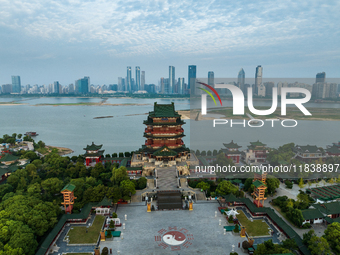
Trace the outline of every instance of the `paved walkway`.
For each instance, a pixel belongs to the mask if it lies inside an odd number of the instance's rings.
[[[194,203],[194,211],[183,210],[155,211],[147,213],[145,206],[137,206],[129,205],[119,206],[117,211],[118,215],[126,225],[125,231],[122,227],[116,229],[123,232],[123,239],[115,237],[113,241],[100,242],[100,249],[107,247],[113,249],[113,254],[126,254],[145,254],[150,255],[157,254],[179,254],[183,255],[188,254],[229,254],[232,250],[232,245],[235,245],[235,251],[242,255],[241,249],[238,247],[238,243],[242,243],[246,239],[239,236],[234,236],[231,232],[227,232],[224,236],[224,227],[227,223],[224,215],[218,213],[216,218],[215,213],[219,205],[216,201]],[[171,236],[175,238],[176,245],[169,244],[167,237],[171,240]],[[123,220],[126,213],[127,221]],[[182,235],[185,239],[180,239]],[[221,225],[218,224],[221,219]],[[176,235],[180,238],[177,239]]]
[[[176,178],[176,167],[174,166],[171,167],[157,168],[157,175],[158,177],[157,182],[157,186],[158,186],[160,190],[172,190],[177,189],[178,185],[178,178]]]

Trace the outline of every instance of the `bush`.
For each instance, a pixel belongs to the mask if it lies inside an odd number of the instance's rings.
[[[111,220],[109,226],[109,227],[112,231],[112,228],[114,231],[115,227],[115,221]]]
[[[310,223],[306,223],[302,225],[302,228],[307,229],[311,228],[312,227]]]
[[[236,224],[234,230],[232,230],[236,233],[239,233],[239,226],[240,225]]]
[[[110,230],[108,231],[107,232],[107,236],[105,237],[109,238],[112,238],[112,234]],[[103,253],[102,252],[102,254],[103,254]]]
[[[293,183],[288,180],[285,181],[286,188],[291,189],[292,189],[293,185]]]
[[[249,248],[250,248],[250,246],[249,242],[245,240],[246,241],[242,242],[242,248],[246,250]]]
[[[104,247],[101,254],[104,255],[108,255],[109,253],[108,248],[106,247]],[[110,231],[110,233],[111,233],[111,232]]]
[[[233,223],[233,216],[231,214],[228,218],[228,222],[231,223]]]
[[[114,211],[112,214],[112,218],[118,218],[118,216]]]
[[[238,253],[236,252],[231,252],[230,255],[238,255]]]

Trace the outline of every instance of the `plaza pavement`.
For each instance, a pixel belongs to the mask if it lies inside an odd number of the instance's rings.
[[[230,232],[224,233],[223,227],[227,224],[224,216],[218,212],[215,218],[215,212],[220,204],[214,201],[208,202],[202,202],[194,203],[194,211],[182,210],[158,211],[154,211],[147,213],[145,205],[137,204],[119,205],[117,212],[118,216],[121,220],[121,222],[126,224],[126,230],[121,227],[117,228],[118,231],[122,231],[123,235],[123,239],[115,237],[113,241],[108,241],[100,242],[100,247],[101,251],[105,247],[111,248],[114,254],[145,254],[149,255],[158,254],[229,254],[232,250],[232,245],[235,245],[235,251],[242,255],[241,249],[237,245],[247,239],[239,236],[235,236]],[[174,230],[174,227],[185,232],[188,243],[184,246],[180,244],[180,250],[175,251],[171,249],[171,246],[164,247],[161,241],[156,241],[158,236],[160,235],[159,231],[164,231]],[[126,213],[127,221],[123,220]],[[222,224],[218,225],[221,218]]]

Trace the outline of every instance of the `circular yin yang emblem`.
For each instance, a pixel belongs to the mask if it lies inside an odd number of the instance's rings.
[[[181,232],[177,231],[170,231],[163,235],[163,240],[166,244],[171,245],[179,245],[183,244],[186,240],[186,239],[185,235]]]
[[[155,240],[158,244],[158,246],[164,249],[168,248],[174,251],[179,251],[192,245],[192,241],[194,240],[192,233],[191,235],[188,230],[184,228],[172,227],[167,227],[169,228],[164,228],[158,231],[157,235],[155,235]]]

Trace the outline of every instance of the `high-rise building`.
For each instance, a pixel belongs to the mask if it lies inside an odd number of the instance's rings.
[[[184,89],[185,91],[184,81],[184,77],[180,78],[178,78],[178,82],[177,86],[178,90],[178,94],[183,94],[185,93]]]
[[[10,93],[20,93],[21,91],[21,83],[20,76],[12,76],[12,92]]]
[[[238,87],[241,88],[242,91],[244,89],[245,79],[245,72],[243,68],[242,67],[238,74]]]
[[[131,66],[127,66],[127,76],[126,87],[126,91],[131,92],[132,90],[132,86],[131,88],[132,84],[131,70]]]
[[[85,94],[89,93],[90,89],[90,77],[86,77],[86,75],[84,78],[76,80],[75,82],[76,92],[81,94]]]
[[[55,81],[53,85],[53,89],[52,93],[57,94],[59,94],[59,90],[60,92],[59,87],[59,82],[57,81]]]
[[[326,73],[324,72],[320,72],[322,73],[317,73],[316,75],[316,79],[315,83],[325,83]]]
[[[118,91],[123,91],[122,86],[122,77],[118,77]]]
[[[173,66],[169,66],[169,83],[168,94],[170,94],[174,93],[175,81],[175,67]]]
[[[208,74],[208,85],[212,86],[213,88],[214,86],[214,72],[213,71],[209,71]]]
[[[133,90],[137,91],[142,90],[140,80],[140,68],[141,67],[137,66],[135,68],[135,75],[136,73],[135,77],[136,75],[135,84],[135,89]]]
[[[259,95],[259,87],[262,83],[262,79],[263,69],[260,64],[256,67],[255,78],[255,94]],[[263,87],[262,90],[263,92]],[[264,96],[263,94],[262,96]]]
[[[196,65],[189,65],[188,68],[188,88],[191,94],[192,93],[194,96],[195,92],[196,75]]]
[[[141,86],[140,90],[145,90],[144,85],[145,87],[145,71],[142,71],[141,74]]]
[[[2,90],[2,94],[8,94],[12,93],[12,84],[3,84],[2,87],[1,92]]]
[[[165,94],[169,94],[169,78],[165,78],[164,81],[164,92]]]
[[[160,92],[161,94],[165,94],[165,86],[164,79],[163,76],[160,80],[160,85],[161,89]]]
[[[72,83],[68,85],[68,94],[74,94],[74,90],[75,92],[74,87],[74,83],[73,85]]]

